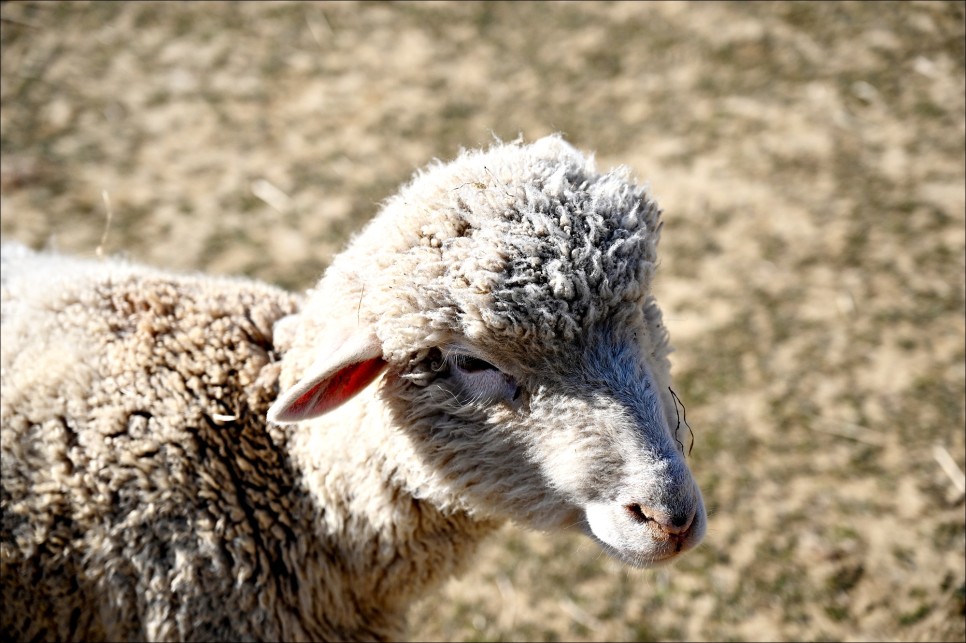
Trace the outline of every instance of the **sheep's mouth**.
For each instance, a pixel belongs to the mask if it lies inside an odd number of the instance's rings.
[[[594,531],[590,521],[585,515],[580,524],[581,531],[596,543],[611,557],[635,568],[646,568],[660,566],[670,562],[697,546],[702,540],[705,528],[705,520],[703,512],[699,512],[694,521],[686,530],[678,534],[665,534],[653,533],[649,530],[639,530],[629,536],[623,535],[627,542],[615,544],[607,541]]]
[[[613,558],[621,562],[636,568],[644,568],[657,567],[669,563],[691,549],[696,545],[690,538],[681,540],[674,543],[659,543],[653,548],[646,551],[642,551],[631,549],[620,549],[605,542],[592,533],[588,528],[587,533],[601,548],[605,552]]]

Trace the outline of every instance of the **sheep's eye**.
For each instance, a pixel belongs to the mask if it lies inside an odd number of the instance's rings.
[[[456,399],[463,403],[505,400],[513,403],[520,398],[520,388],[513,377],[505,373],[488,361],[466,354],[450,353],[447,359],[451,367],[449,373],[450,385],[456,392]]]
[[[464,355],[457,355],[454,359],[455,365],[462,370],[470,373],[488,370],[498,370],[495,366],[484,360],[470,356]]]

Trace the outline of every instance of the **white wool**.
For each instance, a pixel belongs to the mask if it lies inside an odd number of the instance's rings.
[[[409,604],[466,565],[477,543],[507,519],[535,528],[581,529],[619,559],[635,565],[664,562],[697,545],[706,529],[703,503],[674,436],[667,335],[650,288],[661,224],[658,207],[624,169],[599,173],[592,160],[555,135],[528,145],[516,142],[463,153],[451,163],[433,163],[391,198],[304,297],[246,280],[173,274],[112,260],[82,261],[3,246],[2,333],[3,636],[14,639],[327,640],[399,640]]]

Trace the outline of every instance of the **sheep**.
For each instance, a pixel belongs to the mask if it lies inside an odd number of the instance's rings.
[[[636,567],[665,563],[700,543],[707,525],[703,502],[673,428],[676,412],[670,389],[669,341],[651,286],[661,225],[659,208],[623,167],[599,174],[593,161],[556,135],[530,142],[500,143],[418,171],[333,261],[316,286],[301,296],[249,280],[173,274],[117,260],[85,261],[4,246],[2,298],[2,634],[5,639],[175,640],[400,640],[410,604],[467,566],[478,543],[508,520],[540,530],[581,530],[617,559]]]

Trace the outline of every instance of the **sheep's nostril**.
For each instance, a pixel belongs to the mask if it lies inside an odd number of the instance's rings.
[[[696,515],[696,509],[689,509],[691,510],[676,513],[672,518],[669,526],[661,526],[671,534],[680,535],[687,533],[691,526]]]
[[[685,513],[679,513],[673,516],[672,515],[671,524],[672,526],[680,529],[688,526],[693,519],[694,515],[693,512],[689,514]]]
[[[654,520],[650,517],[640,505],[636,503],[633,503],[625,506],[625,508],[632,518],[641,523],[646,523]]]
[[[696,510],[690,509],[676,512],[670,515],[664,512],[647,508],[635,502],[624,506],[626,511],[637,523],[644,524],[652,523],[663,532],[672,536],[680,536],[686,534],[690,528],[696,515]]]

